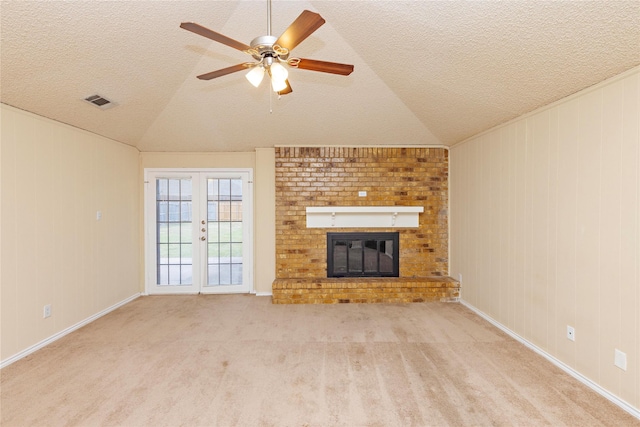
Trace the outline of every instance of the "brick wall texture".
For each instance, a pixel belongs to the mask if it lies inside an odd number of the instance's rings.
[[[339,147],[276,147],[276,279],[297,279],[326,278],[326,233],[330,231],[347,232],[368,230],[343,228],[306,228],[306,207],[337,206],[424,206],[424,212],[419,214],[419,228],[377,228],[371,231],[400,231],[400,278],[446,276],[448,271],[448,150],[440,148],[361,148]],[[358,191],[367,191],[367,197],[359,197]]]

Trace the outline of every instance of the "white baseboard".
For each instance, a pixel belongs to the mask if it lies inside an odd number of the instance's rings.
[[[111,306],[77,323],[55,334],[20,352],[0,362],[0,369],[1,369],[23,358],[36,351],[57,340],[82,327],[90,323],[116,309],[134,300],[140,296],[140,293],[137,293]]]
[[[514,332],[461,298],[460,303],[490,323],[510,336],[546,359],[576,379],[607,399],[640,420],[640,409],[636,408],[600,386],[542,349]]]
[[[272,296],[272,293],[270,292],[256,292],[255,295],[258,296]]]

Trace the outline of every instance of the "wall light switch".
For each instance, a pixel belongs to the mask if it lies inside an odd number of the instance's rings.
[[[614,361],[614,365],[625,371],[627,370],[627,364],[626,353],[623,352],[617,349],[615,349]]]
[[[102,212],[101,211],[97,211],[96,214],[96,220],[99,220],[97,221],[101,220],[102,216]]]
[[[358,194],[359,197],[366,197],[367,195],[367,191],[359,191]]]

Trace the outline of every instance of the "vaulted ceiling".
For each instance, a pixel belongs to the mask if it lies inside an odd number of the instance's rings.
[[[247,44],[255,37],[267,34],[267,1],[1,1],[1,102],[137,147],[140,151],[244,151],[277,145],[451,145],[484,130],[559,99],[640,64],[640,1],[472,1],[272,1],[272,34],[278,37],[305,8],[320,14],[327,22],[293,50],[293,56],[353,64],[356,70],[348,77],[290,68],[289,80],[294,92],[279,99],[264,81],[258,89],[248,84],[243,71],[208,81],[198,80],[197,75],[252,60],[244,53],[179,28],[180,22],[194,22]],[[95,93],[112,100],[115,106],[102,110],[82,100]]]

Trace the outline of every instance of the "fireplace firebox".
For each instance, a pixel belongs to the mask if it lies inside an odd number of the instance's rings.
[[[399,232],[369,232],[337,233],[329,232],[327,236],[327,277],[399,277]]]

